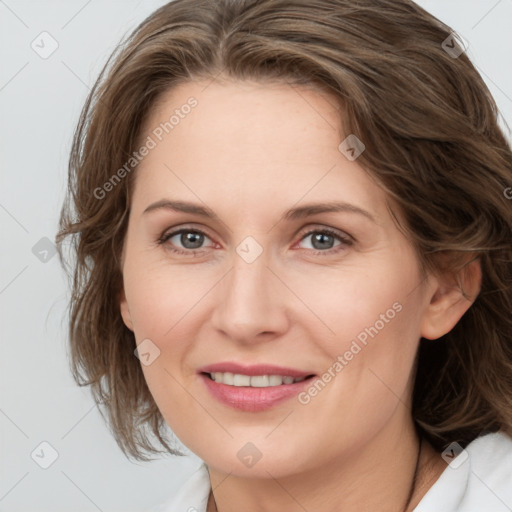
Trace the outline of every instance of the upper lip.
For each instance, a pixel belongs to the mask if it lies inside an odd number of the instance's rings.
[[[268,364],[245,365],[234,362],[219,362],[199,368],[198,372],[211,373],[219,372],[223,373],[228,372],[236,374],[241,374],[250,376],[267,375],[273,375],[288,376],[296,378],[304,377],[315,374],[312,372],[304,371],[296,369]]]

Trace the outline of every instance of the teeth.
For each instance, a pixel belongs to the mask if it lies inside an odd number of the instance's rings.
[[[236,386],[250,386],[251,381],[251,377],[249,376],[244,375],[240,374],[234,374],[233,377],[233,385]],[[222,377],[222,374],[220,374],[219,379],[220,381]],[[216,379],[219,374],[217,372],[216,377]]]
[[[210,374],[211,378],[216,382],[239,387],[267,387],[278,386],[284,384],[291,384],[295,382],[299,382],[305,379],[305,377],[295,378],[290,376],[270,375],[265,375],[251,376],[240,374],[235,374],[227,372],[215,372]]]
[[[281,376],[277,375],[270,375],[269,378],[269,385],[274,386],[282,385],[283,379]]]
[[[252,376],[250,379],[250,385],[253,387],[266,387],[270,386],[270,379],[268,375],[263,375],[261,376]]]

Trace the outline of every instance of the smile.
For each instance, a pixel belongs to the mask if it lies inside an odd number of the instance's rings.
[[[280,386],[284,384],[291,384],[302,381],[307,378],[305,376],[296,378],[290,376],[274,375],[260,375],[252,376],[228,372],[214,372],[208,374],[213,381],[231,386],[242,387],[256,387],[260,388]]]
[[[295,397],[307,387],[315,375],[304,376],[295,378],[290,376],[272,375],[253,375],[235,374],[227,372],[219,372],[209,373],[203,372],[198,375],[206,387],[210,396],[217,402],[232,409],[248,412],[260,412],[274,408],[282,403]]]

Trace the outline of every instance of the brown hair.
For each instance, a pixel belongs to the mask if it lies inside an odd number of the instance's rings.
[[[77,127],[70,156],[68,197],[63,207],[57,241],[62,261],[65,238],[71,240],[73,292],[70,304],[70,340],[73,377],[81,385],[90,385],[97,404],[105,404],[110,427],[122,451],[140,460],[149,460],[144,452],[160,453],[150,439],[153,434],[168,452],[178,454],[164,434],[165,424],[148,388],[134,350],[134,335],[122,322],[118,299],[122,284],[120,257],[126,230],[134,171],[116,182],[103,198],[97,192],[133,155],[145,120],[162,93],[181,83],[201,78],[214,79],[220,75],[242,80],[272,81],[317,87],[336,97],[348,116],[343,122],[343,134],[356,134],[367,147],[358,160],[402,211],[406,231],[425,270],[458,272],[468,257],[480,259],[483,275],[480,295],[453,330],[435,342],[421,339],[411,415],[437,450],[455,440],[464,446],[479,435],[500,430],[512,435],[512,204],[505,192],[512,184],[512,152],[497,122],[497,106],[483,81],[464,52],[458,56],[448,53],[446,46],[463,49],[449,38],[453,30],[409,0],[176,0],[161,7],[136,28],[108,60],[86,102]],[[440,255],[453,255],[449,261],[442,269]]]

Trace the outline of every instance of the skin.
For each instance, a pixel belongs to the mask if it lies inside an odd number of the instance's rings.
[[[137,172],[123,254],[124,289],[119,303],[124,322],[134,332],[137,344],[148,337],[161,351],[151,366],[141,365],[148,385],[163,416],[177,437],[208,465],[217,510],[227,512],[243,509],[247,512],[325,510],[398,512],[405,506],[417,460],[419,440],[411,419],[410,398],[413,381],[413,364],[420,337],[435,339],[450,331],[471,304],[453,284],[453,276],[423,278],[416,253],[394,222],[386,206],[387,197],[356,161],[349,161],[337,148],[344,137],[338,130],[340,113],[334,106],[334,99],[303,86],[223,80],[212,82],[189,82],[170,90],[153,110],[141,133],[141,141],[193,95],[199,104],[142,160]],[[265,412],[244,412],[225,406],[212,397],[197,374],[199,366],[229,360],[248,364],[273,363],[322,375],[365,328],[371,326],[397,301],[403,309],[305,406],[293,398]],[[425,440],[415,493],[408,509],[412,510],[447,465]],[[375,221],[355,212],[322,213],[292,221],[279,219],[285,210],[309,203],[343,201],[367,210]],[[188,201],[211,208],[221,220],[161,208],[144,213],[148,206],[163,199]],[[195,255],[179,234],[159,245],[161,236],[184,227],[206,233]],[[468,265],[463,277],[464,289],[474,301],[480,286],[480,268],[477,262]],[[250,235],[264,250],[250,265],[235,250]],[[355,241],[350,245],[334,237],[319,246],[308,231],[331,228]],[[263,455],[250,469],[238,459],[237,452],[250,441]],[[173,254],[172,247],[189,253]],[[216,510],[211,499],[209,510]]]

